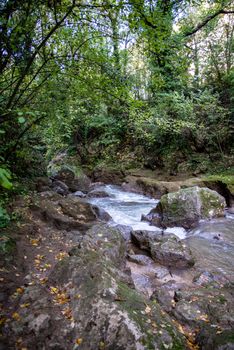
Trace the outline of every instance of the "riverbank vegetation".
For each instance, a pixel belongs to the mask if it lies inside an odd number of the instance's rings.
[[[182,0],[148,1],[129,0],[85,1],[66,0],[54,1],[27,0],[23,1],[6,0],[1,2],[1,45],[0,68],[1,76],[0,107],[0,182],[2,187],[10,189],[12,179],[39,176],[45,172],[46,164],[60,152],[67,152],[78,159],[81,165],[95,166],[99,164],[122,164],[126,167],[147,167],[151,169],[162,168],[173,173],[188,171],[209,172],[232,171],[233,159],[233,90],[234,82],[233,59],[233,6],[229,0],[203,1]]]

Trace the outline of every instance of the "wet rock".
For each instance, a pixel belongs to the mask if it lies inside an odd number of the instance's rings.
[[[82,174],[78,175],[80,176],[76,175],[76,177],[71,182],[67,184],[71,192],[81,191],[85,193],[89,192],[91,181],[88,176],[82,173]]]
[[[205,271],[201,272],[198,276],[194,277],[193,282],[197,284],[197,285],[204,286],[211,284],[215,279],[213,274],[208,271]]]
[[[180,291],[180,297],[172,311],[173,315],[177,318],[178,321],[184,324],[197,329],[197,340],[202,349],[229,349],[234,343],[234,339],[229,337],[220,337],[221,333],[233,334],[234,320],[232,311],[233,309],[233,295],[232,286],[227,285],[219,289],[205,287],[200,287],[194,290]],[[222,340],[222,344],[217,340]]]
[[[134,243],[138,245],[141,249],[148,250],[149,252],[150,248],[151,241],[158,240],[162,237],[162,231],[151,231],[141,230],[131,231],[131,238],[133,242]]]
[[[134,176],[129,175],[125,178],[124,189],[129,190],[144,194],[158,199],[165,194],[178,191],[182,188],[186,188],[194,186],[198,186],[200,187],[205,185],[202,180],[198,178],[191,178],[184,180],[168,181],[162,181],[157,179],[153,173],[144,175],[144,171],[142,177],[140,173],[133,174]]]
[[[211,190],[207,188],[201,188],[197,187],[194,187],[183,189],[177,192],[172,193],[162,196],[160,201],[156,208],[153,214],[151,210],[152,216],[151,221],[153,222],[154,217],[154,213],[157,221],[159,216],[161,217],[161,226],[166,227],[181,226],[187,229],[197,226],[200,219],[209,219],[224,216],[224,211],[226,204],[224,198],[216,192]]]
[[[142,249],[148,250],[153,260],[162,264],[166,266],[173,266],[179,268],[190,267],[194,265],[194,260],[191,253],[190,249],[186,245],[186,244],[181,242],[175,235],[171,234],[164,234],[160,231],[133,231],[131,234],[133,242],[137,244]]]
[[[132,227],[131,226],[123,225],[117,224],[119,225],[115,225],[112,227],[115,227],[121,234],[121,236],[125,239],[123,240],[129,241],[131,238]]]
[[[29,330],[34,332],[37,336],[38,335],[45,330],[49,328],[50,316],[47,314],[40,314],[34,319],[30,322],[29,322],[28,326]]]
[[[153,262],[151,258],[145,255],[136,254],[134,255],[128,255],[128,260],[132,262],[140,265],[144,265],[146,266],[152,264]]]
[[[63,182],[59,180],[55,180],[57,181],[53,181],[52,185],[52,189],[57,193],[62,195],[65,196],[69,193],[69,189],[67,185]]]
[[[101,182],[105,184],[110,184],[121,185],[124,180],[125,175],[123,171],[121,169],[106,167],[101,167],[99,166],[95,168],[92,174],[92,178],[94,182]]]
[[[65,183],[69,183],[73,181],[75,177],[75,174],[73,170],[69,168],[65,167],[63,168],[61,168],[55,175],[54,173],[53,179],[55,179],[61,181]]]
[[[234,216],[234,206],[229,208],[228,209],[227,211],[229,214],[233,214]]]
[[[93,205],[92,206],[92,207],[96,214],[99,219],[106,222],[110,221],[112,219],[110,215],[103,209],[97,206]]]
[[[97,344],[104,344],[107,349],[130,349],[128,350],[159,348],[173,348],[175,344],[179,344],[183,348],[184,346],[183,339],[174,328],[166,315],[162,315],[159,306],[146,300],[144,296],[142,296],[126,284],[119,269],[123,264],[123,259],[126,253],[124,241],[119,232],[113,228],[98,225],[89,230],[82,243],[82,247],[74,251],[72,256],[63,263],[58,265],[57,270],[52,277],[52,283],[59,281],[65,284],[72,280],[72,289],[70,294],[75,325],[74,330],[75,335],[77,335],[84,340],[79,347],[84,350],[86,349],[97,350]],[[150,316],[144,311],[147,304],[150,311]],[[78,300],[75,296],[78,294],[82,296]],[[153,336],[157,328],[157,337]],[[147,323],[149,316],[152,323]]]
[[[98,181],[100,182],[95,182],[91,183],[90,187],[90,191],[95,190],[101,186],[105,185],[103,184],[105,183]]]
[[[31,209],[36,213],[43,219],[47,221],[59,229],[70,230],[76,229],[81,231],[86,230],[92,225],[97,222],[97,215],[91,204],[83,202],[75,197],[69,197],[63,198],[58,195],[51,196],[51,193],[47,194],[43,193],[43,195],[39,196],[34,199],[34,203],[31,205]]]
[[[218,326],[215,327],[214,326],[212,330],[211,327],[207,327],[205,326],[198,335],[196,339],[196,341],[200,346],[202,349],[207,350],[213,349],[216,350],[234,350],[234,344],[233,329],[225,330],[220,330]]]
[[[84,192],[81,191],[77,191],[73,193],[73,195],[78,197],[83,198],[87,196],[85,195]]]
[[[152,258],[156,261],[166,266],[179,268],[192,267],[194,264],[194,259],[189,248],[185,244],[178,240],[177,236],[170,234],[164,236],[158,241],[154,241],[150,242],[150,250]]]
[[[87,196],[89,198],[102,198],[109,197],[109,194],[107,192],[96,189],[95,189],[91,191],[90,191]]]
[[[65,167],[60,169],[57,173],[53,175],[53,179],[61,181],[66,184],[69,189],[69,191],[74,192],[78,191],[87,192],[89,191],[89,187],[91,183],[91,180],[83,173],[79,174],[79,175],[74,172],[71,168]]]
[[[153,208],[149,213],[145,215],[143,214],[141,218],[141,221],[146,221],[150,223],[151,225],[158,226],[158,227],[163,226],[162,223],[161,216],[158,212],[158,210],[159,209]]]
[[[49,191],[50,189],[50,187],[52,183],[51,179],[50,179],[47,177],[39,177],[35,180],[36,186],[36,190],[39,192]]]

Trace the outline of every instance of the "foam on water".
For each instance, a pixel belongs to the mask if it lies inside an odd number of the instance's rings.
[[[89,199],[90,203],[94,204],[103,209],[110,215],[115,223],[123,225],[130,226],[135,230],[147,230],[152,231],[161,230],[161,228],[155,226],[151,226],[149,223],[141,221],[141,216],[149,213],[151,209],[155,208],[155,207],[158,202],[158,200],[150,198],[140,194],[125,191],[120,188],[122,187],[111,185],[107,185],[97,188],[100,190],[102,190],[108,193],[110,197],[100,198],[93,198]],[[166,232],[176,234],[181,240],[186,236],[186,232],[183,228],[179,227],[175,227],[171,228],[167,228]]]

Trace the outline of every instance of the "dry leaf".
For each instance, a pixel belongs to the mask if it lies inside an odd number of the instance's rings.
[[[81,345],[83,341],[83,339],[81,338],[77,338],[76,340],[76,344],[79,345]]]
[[[30,239],[30,243],[34,246],[38,246],[39,240],[40,239]]]
[[[151,308],[147,305],[145,309],[145,313],[149,314],[151,312]]]
[[[23,303],[25,304],[21,304],[20,307],[22,308],[26,308],[30,306],[30,303]]]
[[[17,321],[21,320],[20,319],[20,315],[16,312],[15,311],[12,315],[12,318]]]
[[[24,288],[20,287],[16,289],[16,293],[19,294],[23,294],[24,290]]]

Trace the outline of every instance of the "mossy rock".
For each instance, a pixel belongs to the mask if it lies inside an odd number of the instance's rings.
[[[232,206],[234,203],[234,175],[212,175],[205,177],[202,179],[206,186],[210,188],[215,190],[223,196],[225,197],[228,206]]]
[[[161,216],[161,224],[166,227],[181,226],[188,229],[197,225],[200,219],[209,219],[224,216],[224,211],[226,204],[225,199],[221,195],[214,191],[207,188],[201,188],[196,186],[190,188],[182,189],[179,191],[162,196],[162,197],[157,207],[159,212]]]

